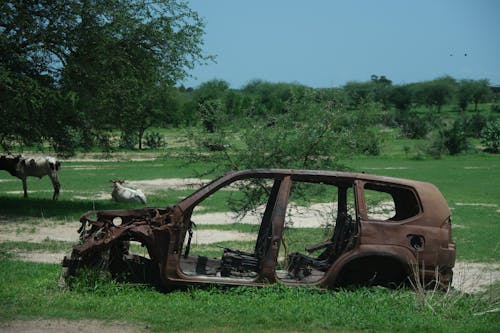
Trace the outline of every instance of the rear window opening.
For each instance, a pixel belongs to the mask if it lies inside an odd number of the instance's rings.
[[[417,215],[421,212],[420,204],[413,190],[404,187],[390,186],[384,184],[366,183],[364,186],[364,192],[366,207],[366,215],[367,220],[378,221],[402,221]]]

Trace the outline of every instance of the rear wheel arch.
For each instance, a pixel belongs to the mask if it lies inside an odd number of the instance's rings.
[[[390,253],[370,253],[354,257],[343,264],[339,271],[335,280],[334,287],[345,287],[351,285],[380,285],[388,287],[396,288],[401,286],[408,285],[409,281],[408,277],[411,276],[411,269],[408,265],[408,263],[397,256]]]

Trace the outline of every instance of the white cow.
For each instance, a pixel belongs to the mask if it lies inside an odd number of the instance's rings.
[[[127,202],[147,204],[146,196],[144,194],[141,190],[128,188],[122,185],[126,181],[122,180],[110,180],[113,184],[112,198],[118,202]]]
[[[58,173],[61,163],[53,157],[24,157],[20,155],[15,156],[3,155],[0,158],[0,168],[7,171],[12,175],[22,180],[24,195],[24,197],[28,197],[26,177],[31,176],[41,178],[48,175],[51,180],[54,189],[53,200],[57,200],[58,198],[61,186],[58,180]]]

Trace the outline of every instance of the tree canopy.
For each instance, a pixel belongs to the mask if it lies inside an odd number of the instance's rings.
[[[0,75],[3,79],[0,88],[0,115],[5,125],[0,130],[0,143],[6,148],[9,139],[16,138],[30,143],[47,139],[54,141],[60,140],[46,129],[54,127],[48,109],[59,108],[73,112],[72,119],[78,118],[81,128],[102,130],[117,126],[123,130],[140,134],[160,107],[161,95],[170,87],[187,76],[194,66],[212,60],[202,52],[204,21],[182,1],[168,0],[128,0],[104,1],[84,0],[3,1],[0,7]],[[26,124],[22,117],[38,117],[37,121],[29,120],[28,136],[17,124]],[[66,125],[69,136],[71,123]],[[60,100],[54,105],[53,99]]]

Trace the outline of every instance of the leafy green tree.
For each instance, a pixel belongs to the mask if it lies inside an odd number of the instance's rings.
[[[253,80],[243,87],[242,92],[253,98],[254,102],[252,111],[252,115],[257,116],[262,116],[277,115],[285,113],[289,111],[287,107],[287,101],[293,98],[296,100],[305,95],[308,88],[305,86],[295,83],[275,83],[259,80]]]
[[[379,77],[376,75],[371,75],[371,81],[373,84],[373,92],[374,100],[382,104],[386,108],[388,108],[392,91],[393,89],[392,85],[392,81],[388,79],[383,75]]]
[[[474,103],[474,111],[477,112],[478,110],[478,104],[482,102],[486,102],[490,97],[492,95],[488,80],[460,80],[457,95],[459,107],[465,112],[469,103]]]
[[[373,83],[369,81],[367,82],[358,82],[352,81],[346,83],[343,87],[346,99],[346,103],[350,108],[354,109],[358,107],[362,104],[372,101],[374,101],[374,94]]]
[[[67,96],[76,94],[75,103],[77,113],[83,122],[81,137],[93,137],[88,132],[98,132],[119,126],[125,131],[141,131],[149,124],[152,112],[160,109],[143,98],[164,91],[188,75],[188,71],[196,65],[211,60],[211,56],[205,56],[201,49],[204,24],[200,17],[183,2],[174,0],[138,1],[126,0],[107,2],[87,0],[66,0],[58,1],[41,0],[37,1],[3,1],[0,7],[0,64],[4,75],[20,85],[6,82],[10,87],[15,86],[22,88],[33,87],[38,89],[23,92],[6,89],[1,98],[2,113],[13,112],[21,106],[12,102],[21,103],[22,98],[6,98],[15,93],[19,96],[25,94],[44,95],[47,90],[60,91]],[[40,113],[46,112],[36,98],[31,97],[32,109],[36,106]],[[35,123],[35,119],[27,119],[30,123],[24,125],[45,128],[50,124]],[[32,130],[28,133],[42,140],[41,132]]]
[[[71,126],[75,126],[79,115],[74,112],[72,94],[58,92],[57,85],[60,74],[60,69],[65,63],[65,58],[72,50],[72,45],[68,38],[77,23],[73,11],[78,5],[76,1],[57,1],[41,0],[39,1],[1,1],[0,7],[0,115],[2,122],[0,129],[0,143],[5,150],[14,142],[21,142],[27,144],[38,144],[45,140],[50,141],[57,150],[72,146],[68,137],[72,135]],[[63,122],[63,127],[59,126]]]
[[[207,130],[211,133],[215,132],[216,128],[220,126],[227,113],[226,110],[226,106],[225,102],[226,96],[229,90],[229,84],[225,81],[215,79],[201,84],[194,92],[194,101],[196,104],[196,109],[201,116],[202,124],[205,128]]]
[[[412,101],[412,95],[410,90],[408,86],[406,85],[398,85],[393,88],[390,94],[389,99],[389,100],[396,109],[403,112],[408,110],[410,108]]]
[[[442,106],[451,101],[452,98],[455,94],[457,87],[456,80],[448,76],[446,76],[433,80],[410,85],[413,92],[413,98],[418,104],[430,107],[435,107],[438,113],[441,111]]]

